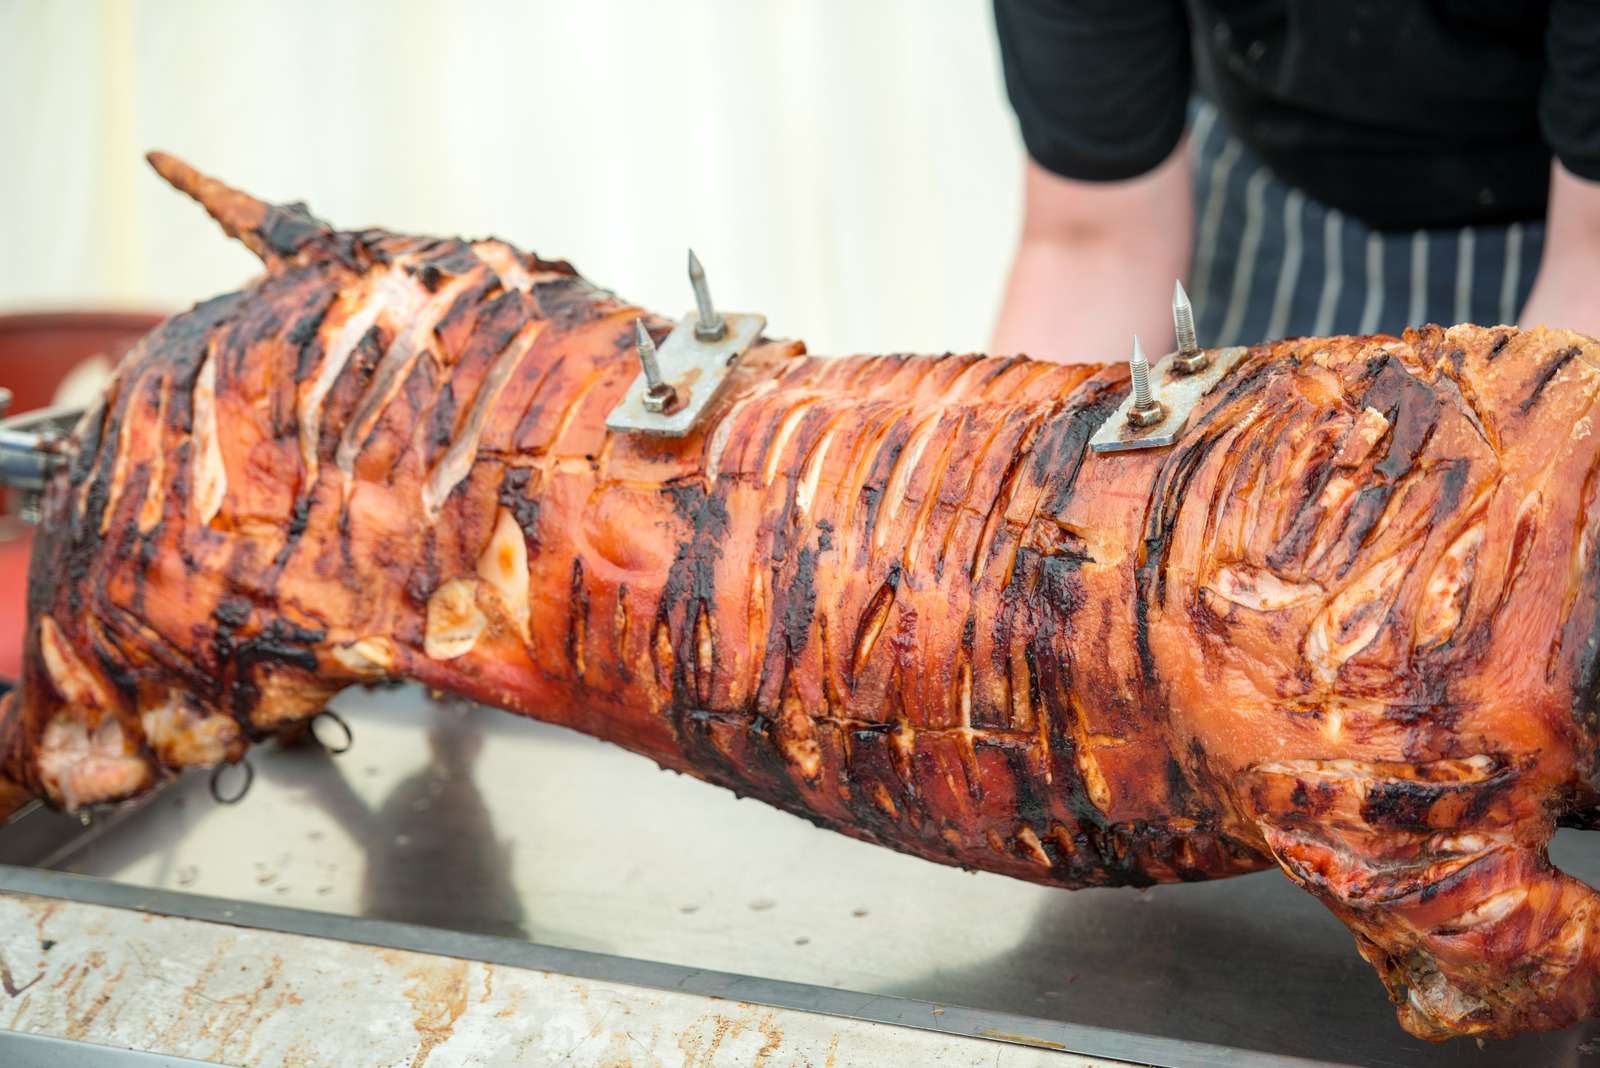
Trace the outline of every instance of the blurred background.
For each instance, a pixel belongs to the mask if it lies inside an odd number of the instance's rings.
[[[149,170],[141,154],[157,146],[267,200],[305,200],[317,215],[340,226],[502,237],[548,257],[569,259],[592,280],[671,315],[687,309],[683,248],[692,244],[705,262],[719,304],[767,313],[774,334],[804,338],[816,352],[981,349],[991,328],[1017,226],[1022,152],[1003,91],[988,0],[673,0],[481,0],[472,4],[166,0],[0,0],[0,121],[10,157],[0,171],[0,311],[96,307],[173,311],[241,284],[259,264]]]
[[[242,285],[261,265],[148,168],[142,155],[157,147],[268,201],[302,200],[330,224],[442,235],[497,236],[549,258],[566,258],[597,283],[673,317],[691,307],[684,249],[700,253],[719,306],[766,313],[773,336],[802,338],[815,353],[981,350],[991,331],[1019,221],[1023,153],[1004,94],[989,0],[673,0],[481,0],[468,4],[286,0],[0,0],[0,205],[0,385],[14,392],[13,412],[91,399],[115,358],[162,317]],[[0,497],[0,678],[18,671],[29,534],[14,498]]]

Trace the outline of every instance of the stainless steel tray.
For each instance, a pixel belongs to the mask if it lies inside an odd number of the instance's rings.
[[[1423,1044],[1400,1031],[1380,986],[1344,931],[1314,900],[1273,872],[1228,881],[1133,890],[1060,891],[942,867],[855,842],[571,733],[484,709],[430,700],[414,687],[348,693],[334,703],[353,729],[354,747],[337,757],[312,746],[255,751],[255,786],[237,806],[215,804],[203,773],[184,778],[144,804],[88,824],[41,809],[0,830],[0,862],[97,876],[131,888],[188,894],[254,906],[262,925],[298,910],[419,925],[440,932],[430,948],[445,953],[455,938],[463,955],[499,945],[582,951],[560,959],[638,963],[635,982],[703,986],[727,996],[954,1032],[984,1034],[983,1021],[1004,1013],[1005,1027],[984,1037],[1018,1036],[1096,1056],[1171,1064],[1302,1058],[1367,1066],[1600,1064],[1600,1025],[1500,1043]],[[1600,877],[1600,852],[1582,834],[1562,833],[1553,851],[1566,870],[1593,881]],[[340,936],[330,920],[318,936]]]

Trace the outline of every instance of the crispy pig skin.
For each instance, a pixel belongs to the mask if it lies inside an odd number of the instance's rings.
[[[1209,879],[1277,865],[1349,925],[1413,1033],[1430,1038],[1560,1027],[1591,1013],[1600,999],[1596,895],[1549,865],[1545,845],[1557,821],[1591,824],[1596,810],[1599,435],[1594,433],[1600,345],[1562,330],[1431,326],[1393,336],[1295,339],[1258,347],[1205,398],[1175,447],[1099,456],[1086,445],[1128,390],[1124,370],[972,356],[813,358],[798,343],[762,341],[697,431],[680,440],[606,432],[603,421],[635,375],[634,320],[661,338],[672,324],[511,245],[332,230],[298,206],[272,207],[156,153],[151,162],[267,263],[264,277],[166,321],[128,355],[49,488],[33,561],[24,678],[0,711],[0,812],[36,796],[68,808],[125,800],[185,767],[238,760],[250,742],[297,727],[343,687],[404,678],[594,735],[836,830],[926,858],[1068,888]]]

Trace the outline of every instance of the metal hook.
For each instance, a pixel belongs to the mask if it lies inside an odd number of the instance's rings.
[[[251,788],[254,778],[254,769],[248,758],[242,758],[235,764],[222,763],[213,768],[209,786],[211,795],[216,803],[228,805],[236,804],[244,798]],[[241,767],[244,772],[243,784],[232,797],[222,795],[220,788],[220,782],[229,769],[235,767]]]
[[[347,722],[335,712],[327,708],[314,715],[310,722],[310,732],[314,740],[330,755],[339,755],[349,751],[353,744],[353,733]],[[332,722],[342,730],[344,737],[342,744],[335,746],[324,739],[318,729],[318,723],[325,720]]]

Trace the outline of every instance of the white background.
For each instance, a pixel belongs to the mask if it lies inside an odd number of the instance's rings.
[[[200,0],[0,0],[0,310],[115,306],[176,310],[240,284],[258,264],[145,167],[141,153],[157,146],[267,200],[304,199],[320,217],[342,226],[503,237],[551,258],[567,258],[597,283],[674,316],[691,304],[682,273],[686,245],[701,253],[719,305],[767,313],[774,335],[801,337],[817,352],[973,350],[986,344],[1016,232],[1022,154],[1002,85],[988,0],[526,0],[469,3],[204,2]]]

